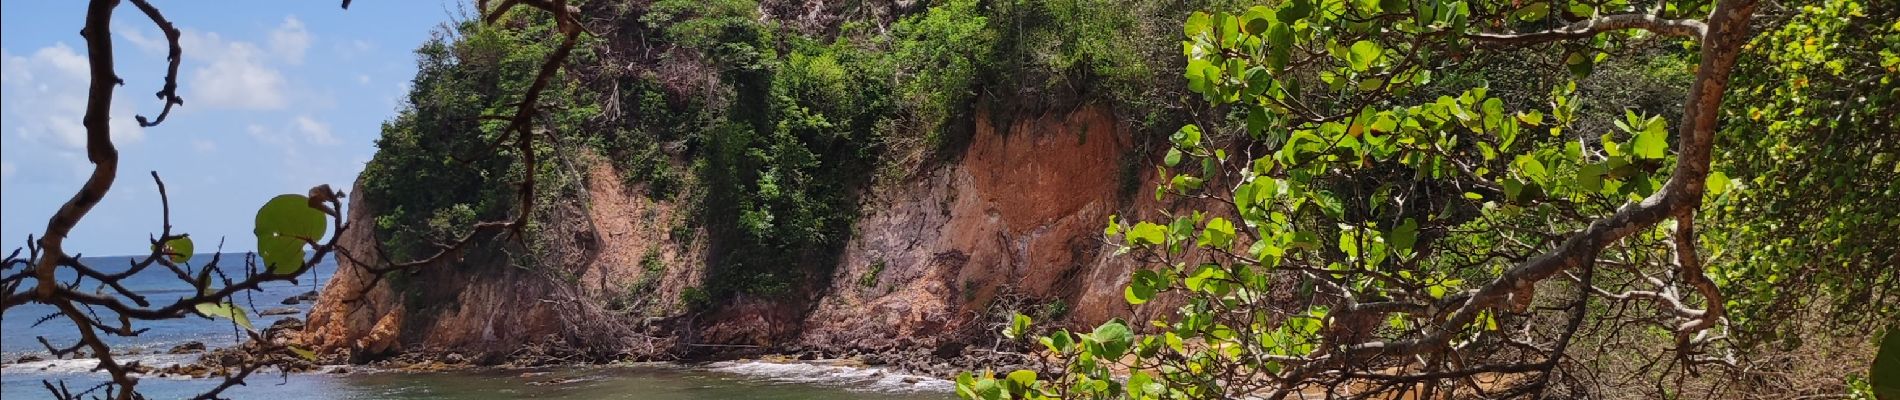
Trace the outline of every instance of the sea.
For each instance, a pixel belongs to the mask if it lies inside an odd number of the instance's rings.
[[[859,399],[935,400],[952,399],[952,384],[942,379],[898,374],[877,369],[819,364],[758,361],[731,361],[699,364],[643,363],[424,373],[380,370],[358,366],[325,368],[320,372],[285,374],[257,372],[244,385],[227,390],[223,397],[238,399],[496,399],[500,398],[697,400],[710,399],[854,400]],[[45,318],[58,310],[48,305],[31,303],[6,310],[0,317],[0,397],[7,400],[54,398],[44,386],[63,384],[77,393],[107,380],[90,358],[52,360],[40,338],[57,346],[71,345],[78,338],[72,323],[63,317]],[[179,319],[135,322],[135,328],[151,328],[137,337],[107,337],[122,362],[137,361],[156,367],[193,362],[197,354],[166,354],[173,346],[198,341],[213,349],[238,344],[243,335],[229,320],[188,317]],[[235,302],[251,311],[252,325],[260,330],[284,318],[304,318],[311,302],[283,305],[283,299],[319,290],[335,270],[335,262],[326,260],[296,282],[271,282],[260,290],[238,295]],[[194,288],[162,267],[154,266],[121,282],[157,305],[190,295]],[[218,384],[216,379],[146,377],[139,380],[138,391],[152,399],[191,398]],[[125,271],[133,257],[82,257],[83,263],[105,271]],[[222,266],[242,266],[245,254],[223,254]],[[258,312],[288,306],[298,311],[291,315],[263,316]],[[213,254],[196,254],[191,260],[208,263]],[[15,362],[29,356],[48,360]]]

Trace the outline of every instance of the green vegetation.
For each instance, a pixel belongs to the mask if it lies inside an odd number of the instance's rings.
[[[676,240],[690,240],[693,226],[707,227],[713,254],[706,289],[713,298],[735,293],[778,294],[822,281],[857,215],[857,197],[876,169],[903,171],[903,164],[957,153],[984,92],[1000,110],[1096,101],[1125,106],[1152,121],[1173,102],[1154,74],[1167,64],[1152,54],[1167,47],[1153,35],[1127,35],[1130,30],[1165,32],[1154,20],[1112,11],[1115,6],[1137,6],[1146,17],[1174,11],[1138,2],[1023,2],[988,4],[969,0],[947,1],[888,22],[888,30],[873,30],[868,21],[848,21],[836,35],[815,36],[758,16],[758,3],[748,0],[653,2],[642,13],[620,4],[599,10],[634,23],[616,34],[638,36],[660,60],[605,50],[617,38],[588,36],[542,99],[550,139],[535,142],[537,158],[573,158],[571,143],[587,145],[619,169],[629,187],[643,187],[650,198],[694,205],[693,216],[670,229]],[[499,26],[466,22],[418,49],[420,68],[407,105],[384,129],[377,156],[364,172],[365,189],[380,211],[377,227],[396,260],[425,257],[471,232],[472,224],[507,217],[519,203],[517,186],[527,173],[501,122],[486,118],[511,108],[555,44],[552,17],[529,12]],[[553,163],[538,163],[535,181],[565,184],[536,192],[537,216],[579,187]],[[544,253],[546,245],[534,240],[518,258]],[[1042,18],[1059,24],[1023,23]],[[1131,180],[1140,168],[1125,168]]]
[[[376,155],[366,166],[361,178],[364,190],[378,211],[376,228],[393,260],[423,259],[440,250],[438,244],[451,243],[470,233],[475,222],[505,219],[518,203],[516,184],[528,170],[521,165],[519,149],[501,145],[509,135],[502,130],[508,122],[491,117],[510,114],[555,44],[546,39],[554,23],[543,15],[520,29],[493,28],[471,22],[440,33],[416,50],[419,68],[404,106],[393,119],[384,123]],[[554,103],[544,107],[555,132],[574,132],[581,124],[599,114],[598,106],[576,93],[578,84],[566,79],[557,79],[547,96]],[[542,163],[534,171],[542,181],[556,182],[555,163]],[[531,151],[552,156],[555,148],[544,141]],[[578,51],[576,63],[590,59],[586,51]],[[540,195],[560,195],[560,190],[545,190]]]
[[[658,248],[650,248],[642,257],[640,263],[642,270],[652,273],[663,271],[666,267]]]
[[[867,288],[875,288],[878,283],[878,277],[888,264],[883,260],[879,260],[872,265],[870,269],[860,276],[858,283],[861,286]]]
[[[1172,134],[1155,197],[1214,199],[1152,220],[1110,220],[1106,232],[1140,263],[1123,294],[1129,305],[1143,305],[1168,293],[1185,298],[1173,312],[1140,324],[1112,320],[1085,334],[1059,330],[1032,336],[1031,318],[1019,314],[1002,335],[1060,360],[1054,369],[960,375],[956,387],[963,398],[1270,398],[1320,392],[1372,396],[1596,396],[1603,390],[1635,390],[1663,398],[1685,393],[1774,393],[1787,383],[1750,384],[1740,378],[1753,368],[1784,368],[1749,361],[1799,345],[1800,338],[1858,337],[1857,328],[1895,316],[1896,272],[1877,261],[1895,242],[1865,234],[1893,230],[1891,178],[1858,178],[1869,164],[1884,172],[1894,153],[1891,139],[1871,132],[1892,132],[1900,33],[1889,8],[1871,12],[1852,0],[1812,1],[1758,36],[1749,30],[1753,1],[1666,2],[1662,11],[1628,3],[1291,1],[1232,12],[1194,13],[1183,26],[1188,89],[1244,122],[1244,146],[1229,145],[1196,123]],[[1652,94],[1683,93],[1683,113],[1666,118],[1639,104],[1613,110],[1594,103],[1653,89]],[[1505,57],[1548,61],[1568,74],[1543,75],[1485,68],[1499,49]],[[1599,72],[1631,85],[1581,92]],[[1639,372],[1604,381],[1593,369],[1623,367]],[[1814,303],[1837,315],[1827,319],[1799,313]],[[1686,380],[1716,370],[1727,383]],[[1468,57],[1479,60],[1477,69],[1445,68]],[[1887,211],[1831,204],[1845,198]],[[1648,61],[1612,62],[1617,55],[1647,57]],[[1521,78],[1490,84],[1493,72]],[[1764,346],[1762,335],[1782,338],[1781,346]],[[1862,389],[1879,391],[1883,377]]]
[[[1523,393],[1590,395],[1597,388],[1576,379],[1582,361],[1617,358],[1589,348],[1673,350],[1640,354],[1669,367],[1618,378],[1660,397],[1689,389],[1642,383],[1748,368],[1736,364],[1877,323],[1895,312],[1894,240],[1870,233],[1900,229],[1890,177],[1864,171],[1900,171],[1893,131],[1900,38],[1894,7],[1848,0],[1811,0],[1755,15],[1756,31],[1735,33],[1709,16],[1746,0],[1664,2],[1661,11],[1628,2],[1295,0],[1259,5],[1216,2],[945,0],[889,17],[848,14],[834,27],[814,30],[749,0],[665,1],[589,6],[620,28],[586,40],[544,99],[550,140],[536,143],[536,158],[561,157],[587,146],[653,199],[687,206],[689,214],[656,226],[687,247],[704,228],[709,266],[704,284],[681,295],[690,309],[706,309],[736,294],[791,298],[825,287],[872,179],[900,180],[919,163],[957,157],[980,110],[999,121],[1086,104],[1105,104],[1138,130],[1135,153],[1115,167],[1130,194],[1159,157],[1158,199],[1195,199],[1137,219],[1111,221],[1105,233],[1142,265],[1123,294],[1131,306],[1178,294],[1186,303],[1153,321],[1112,322],[1086,334],[1054,331],[1025,346],[1061,356],[1061,369],[961,379],[960,392],[973,397],[1218,397],[1363,385],[1391,391],[1419,381],[1458,394],[1459,379],[1511,370]],[[551,162],[524,167],[491,115],[510,108],[549,50],[552,19],[527,16],[503,29],[468,23],[417,50],[422,64],[408,107],[388,125],[363,182],[381,214],[377,229],[400,259],[425,256],[479,222],[510,215],[523,177],[559,185],[535,193],[542,208],[576,195],[578,180]],[[1728,82],[1725,99],[1691,89],[1715,81]],[[855,281],[874,288],[885,266],[880,262]],[[1031,312],[1058,319],[1069,306],[1057,301]],[[1210,372],[1256,376],[1251,380],[1206,379]],[[967,280],[959,292],[969,301],[978,290]],[[1794,317],[1819,308],[1826,318]]]

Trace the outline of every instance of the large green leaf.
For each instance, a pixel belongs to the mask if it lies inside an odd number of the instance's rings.
[[[1724,173],[1720,171],[1715,171],[1708,175],[1706,179],[1706,187],[1709,194],[1718,196],[1727,192],[1730,187],[1731,181],[1729,177]]]
[[[1196,38],[1203,34],[1211,32],[1212,28],[1211,16],[1204,12],[1195,12],[1189,16],[1184,28],[1184,35],[1191,40]]]
[[[270,272],[282,274],[293,272],[302,267],[304,243],[296,239],[280,237],[265,237],[259,236],[258,253],[264,264]]]
[[[1112,320],[1097,327],[1089,336],[1100,345],[1102,352],[1099,356],[1111,360],[1119,359],[1131,345],[1133,338],[1132,331],[1120,321]]]
[[[1288,23],[1273,24],[1268,30],[1267,37],[1269,48],[1267,62],[1269,67],[1277,73],[1284,71],[1289,62],[1294,40],[1292,28]]]
[[[1869,373],[1869,381],[1878,399],[1885,400],[1900,400],[1900,325],[1896,325],[1888,329],[1882,340]]]
[[[1037,374],[1029,370],[1016,370],[1006,375],[1006,382],[1012,394],[1021,394],[1033,388],[1037,378]]]
[[[1165,239],[1165,227],[1146,221],[1142,221],[1130,228],[1126,233],[1125,239],[1128,245],[1156,245],[1164,243]]]
[[[1274,22],[1275,15],[1273,10],[1264,6],[1254,6],[1244,13],[1242,18],[1244,21],[1242,28],[1247,34],[1254,35],[1258,35],[1268,30]]]
[[[1586,77],[1592,73],[1594,69],[1595,60],[1593,56],[1578,52],[1573,52],[1568,55],[1565,60],[1566,67],[1575,77],[1579,78]]]
[[[1074,339],[1067,330],[1060,330],[1047,336],[1040,338],[1039,341],[1047,347],[1052,352],[1059,354],[1069,351],[1074,346]]]
[[[164,242],[164,247],[160,250],[174,263],[184,263],[188,261],[192,258],[194,250],[193,242],[188,235]]]
[[[1277,15],[1280,21],[1285,24],[1291,24],[1309,16],[1312,12],[1314,7],[1311,0],[1293,0],[1278,10]]]
[[[284,194],[271,199],[257,212],[254,232],[258,239],[258,251],[270,272],[282,274],[294,272],[302,268],[304,244],[322,239],[327,229],[323,213],[309,205],[308,197],[294,194]]]
[[[288,345],[287,348],[292,352],[301,358],[308,361],[316,361],[317,356],[314,351],[297,345]]]
[[[1603,181],[1604,175],[1607,171],[1604,165],[1600,163],[1590,163],[1580,167],[1576,178],[1579,186],[1583,190],[1590,193],[1598,193],[1602,191],[1604,186]]]
[[[1153,298],[1159,290],[1165,286],[1158,274],[1151,270],[1136,270],[1133,275],[1130,283],[1125,289],[1125,299],[1132,305],[1137,305],[1145,303]]]
[[[1216,217],[1209,220],[1199,242],[1200,245],[1224,249],[1229,247],[1232,243],[1236,236],[1235,227],[1231,222],[1223,218]]]
[[[1364,71],[1369,69],[1379,58],[1383,50],[1376,42],[1361,40],[1351,45],[1348,54],[1348,60],[1353,70],[1358,71]]]
[[[206,316],[211,317],[230,319],[234,321],[239,326],[247,330],[252,330],[253,328],[248,316],[248,312],[242,307],[230,302],[222,303],[200,303],[195,306],[195,310],[199,313]]]
[[[1003,331],[1003,335],[1007,338],[1014,339],[1022,337],[1027,333],[1032,321],[1029,316],[1019,313],[1014,313],[1011,324]]]
[[[1394,251],[1402,255],[1408,255],[1412,253],[1414,246],[1416,242],[1418,227],[1416,220],[1412,218],[1406,218],[1400,226],[1396,227],[1387,233],[1387,241]]]
[[[1637,134],[1632,144],[1632,148],[1634,155],[1642,158],[1651,159],[1660,159],[1666,156],[1668,146],[1667,139],[1667,131],[1663,129],[1645,129]]]

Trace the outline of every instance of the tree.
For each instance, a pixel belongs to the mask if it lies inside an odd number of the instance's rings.
[[[1665,377],[1738,367],[1726,293],[1708,274],[1710,253],[1697,229],[1706,202],[1729,208],[1748,186],[1712,169],[1718,134],[1735,118],[1725,98],[1740,69],[1751,84],[1783,78],[1778,70],[1736,66],[1758,31],[1818,8],[1790,4],[1758,17],[1756,0],[1630,2],[1588,1],[1295,0],[1234,13],[1194,13],[1184,26],[1188,87],[1211,104],[1244,116],[1244,128],[1230,133],[1188,124],[1172,136],[1156,197],[1173,197],[1193,209],[1152,221],[1110,221],[1105,233],[1140,263],[1125,291],[1129,304],[1179,308],[1146,325],[1111,321],[1086,334],[1058,331],[1036,338],[1047,355],[1043,370],[960,375],[957,392],[965,398],[1042,397],[1214,398],[1312,396],[1517,397],[1590,392],[1578,341],[1655,346],[1657,356],[1638,374],[1669,395]],[[1577,131],[1581,111],[1574,80],[1549,83],[1548,105],[1508,104],[1482,85],[1447,88],[1439,72],[1470,58],[1529,55],[1520,64],[1555,58],[1576,78],[1586,77],[1609,57],[1642,49],[1667,53],[1675,46],[1695,65],[1679,121],[1625,112],[1612,133]],[[1029,321],[1020,315],[1005,336],[1027,336]],[[1881,30],[1867,19],[1845,19],[1842,25]],[[1878,106],[1839,110],[1852,115],[1881,114]]]
[[[275,343],[250,327],[248,311],[235,303],[231,297],[272,281],[293,281],[334,253],[347,256],[336,240],[351,226],[343,220],[342,194],[323,184],[312,188],[307,195],[287,194],[270,199],[256,213],[257,252],[245,257],[242,268],[225,269],[221,252],[202,265],[192,265],[194,243],[188,234],[173,232],[164,183],[155,171],[151,174],[160,194],[161,232],[150,240],[151,252],[117,273],[85,264],[62,245],[71,231],[112,188],[118,173],[118,156],[108,122],[113,91],[125,83],[114,69],[111,16],[119,0],[92,0],[88,5],[83,29],[90,71],[90,85],[83,123],[86,131],[88,159],[95,167],[84,185],[49,220],[47,230],[35,240],[30,237],[25,258],[17,248],[0,263],[0,313],[26,303],[42,303],[60,310],[42,319],[69,318],[81,338],[76,344],[55,344],[40,338],[54,357],[66,357],[86,348],[110,376],[109,382],[75,392],[63,383],[43,382],[56,398],[67,399],[86,397],[124,399],[144,398],[136,390],[140,365],[119,363],[102,335],[137,336],[146,331],[133,323],[195,316],[225,318],[244,330],[253,340],[244,346],[256,354],[284,353],[304,358],[315,357],[309,350]],[[519,3],[553,13],[564,42],[544,62],[539,74],[511,116],[494,117],[507,122],[506,131],[495,143],[510,141],[523,151],[532,147],[535,134],[529,127],[537,113],[536,98],[564,60],[582,31],[575,16],[578,11],[561,0],[505,0],[492,9],[480,1],[487,22],[492,24]],[[157,96],[164,106],[156,118],[136,117],[142,128],[162,124],[174,106],[185,104],[177,94],[176,75],[181,58],[180,31],[146,0],[131,0],[165,35],[169,47],[167,72]],[[152,303],[145,295],[121,285],[121,281],[156,265],[172,272],[180,284],[196,294],[167,303]],[[527,174],[520,186],[521,214],[509,221],[476,223],[471,230],[479,232],[524,226],[533,198],[533,174]],[[213,398],[273,362],[247,362],[197,398]],[[429,265],[470,242],[466,236],[432,256],[375,269],[376,275]],[[533,152],[525,152],[523,163],[534,166]],[[73,271],[72,280],[62,280],[61,268]],[[94,292],[80,290],[86,283],[99,287]]]

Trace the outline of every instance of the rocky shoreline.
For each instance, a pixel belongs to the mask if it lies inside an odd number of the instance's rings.
[[[445,349],[418,349],[364,363],[351,363],[347,354],[338,351],[307,358],[287,349],[298,344],[303,322],[289,317],[260,332],[258,339],[235,346],[215,348],[194,340],[157,352],[135,347],[117,356],[197,356],[193,359],[150,366],[147,359],[126,364],[145,377],[184,379],[204,379],[231,376],[247,364],[264,363],[272,366],[258,370],[254,376],[281,374],[451,373],[519,371],[522,378],[534,378],[560,369],[631,367],[685,368],[747,376],[764,380],[819,384],[878,385],[870,390],[925,391],[949,391],[951,378],[958,372],[984,368],[999,369],[1030,368],[1021,362],[1029,357],[1007,352],[972,351],[946,358],[926,348],[894,349],[835,353],[810,350],[769,351],[758,349],[706,353],[694,358],[656,359],[652,357],[595,357],[574,349],[543,345],[527,347],[494,363]],[[0,360],[0,366],[11,367],[41,362],[40,372],[55,368],[67,372],[89,370],[85,356],[69,356],[63,365],[38,355],[27,355],[11,360]],[[557,385],[570,383],[551,377],[546,381],[530,381],[530,385]]]

